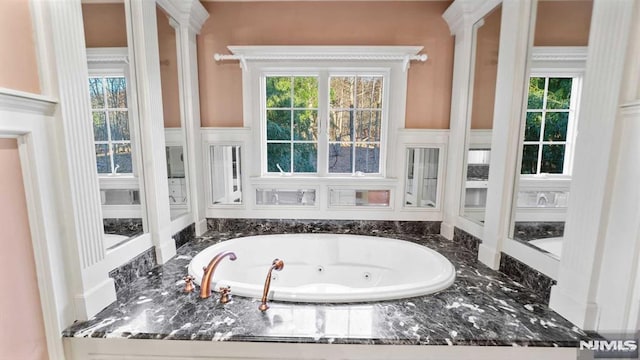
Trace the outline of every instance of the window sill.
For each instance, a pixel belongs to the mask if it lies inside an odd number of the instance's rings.
[[[249,179],[251,184],[282,184],[283,182],[290,183],[323,184],[334,184],[339,185],[348,184],[356,187],[360,184],[374,185],[375,184],[394,185],[398,182],[398,178],[391,178],[368,176],[326,176],[324,177],[318,176],[284,175],[264,175],[266,176],[252,177]],[[354,179],[357,179],[358,183],[353,183]]]

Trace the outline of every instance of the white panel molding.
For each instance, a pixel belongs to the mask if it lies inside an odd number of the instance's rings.
[[[532,41],[534,24],[531,19],[535,18],[534,7],[535,0],[507,0],[503,1],[498,66],[491,150],[491,168],[488,188],[483,242],[479,249],[479,261],[493,269],[498,269],[503,245],[507,237],[511,216],[515,177],[518,172],[516,168],[516,159],[518,155],[518,142],[520,130],[520,121],[513,121],[522,117],[522,106],[527,90],[529,45]]]
[[[50,135],[53,130],[54,119],[51,115],[56,107],[55,101],[46,96],[4,89],[0,89],[0,137],[17,138],[23,177],[31,237],[36,268],[37,284],[39,292],[49,359],[60,359],[64,357],[60,332],[75,319],[71,296],[72,290],[66,275],[66,249],[60,245],[66,241],[60,204],[58,185],[55,181],[55,141]]]
[[[602,251],[606,235],[614,181],[611,175],[615,165],[615,154],[614,129],[620,123],[616,119],[620,97],[625,62],[634,4],[634,0],[620,0],[614,1],[594,0],[586,72],[580,108],[581,117],[578,126],[572,181],[563,247],[563,253],[558,274],[558,283],[551,291],[550,307],[581,328],[591,330],[597,329],[597,311],[596,296],[603,258]]]
[[[137,1],[125,0],[125,7],[131,20],[130,43],[134,45],[129,47],[129,57],[134,59],[138,101],[138,107],[141,131],[141,141],[143,160],[145,171],[145,182],[148,224],[155,250],[158,263],[163,264],[176,254],[175,242],[172,237],[165,149],[165,131],[164,126],[161,87],[156,15],[156,3],[151,1]]]
[[[295,212],[297,218],[312,219],[412,220],[433,221],[442,221],[442,195],[446,182],[446,160],[448,144],[448,130],[398,129],[397,141],[398,155],[391,163],[398,177],[377,178],[357,177],[359,185],[353,186],[354,176],[340,177],[270,176],[249,176],[248,164],[251,163],[252,132],[251,128],[201,128],[201,153],[203,157],[206,201],[207,206],[206,217],[227,218],[291,218],[291,213]],[[419,147],[436,148],[440,150],[437,197],[436,208],[407,208],[403,206],[406,151],[408,147]],[[210,145],[239,145],[242,149],[242,159],[241,163],[243,198],[242,203],[237,205],[212,205],[211,200],[211,172]],[[332,207],[328,205],[329,188],[386,189],[391,190],[390,207]],[[291,189],[316,189],[316,204],[311,206],[255,205],[255,190],[260,187]]]

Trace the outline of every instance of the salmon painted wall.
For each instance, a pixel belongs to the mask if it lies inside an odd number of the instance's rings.
[[[36,276],[31,237],[26,206],[26,201],[16,139],[0,139],[0,204],[0,238],[2,249],[0,253],[0,286],[4,289],[10,289],[11,296],[0,296],[0,359],[42,360],[48,359],[41,306]],[[41,93],[40,87],[36,49],[28,0],[2,0],[0,4],[0,70],[0,87],[33,93]]]
[[[501,6],[484,18],[484,23],[477,31],[477,41],[475,63],[471,120],[471,129],[492,129],[494,109],[499,48],[501,17]]]
[[[588,41],[593,1],[589,0],[569,0],[567,1],[539,1],[538,6],[534,42],[534,46],[586,46]],[[485,18],[485,23],[478,31],[477,59],[475,72],[471,129],[492,129],[497,71],[498,46],[496,42],[500,33],[500,12],[494,12]]]
[[[162,90],[163,113],[165,128],[177,128],[181,127],[178,74],[176,33],[175,29],[170,25],[168,16],[162,11],[158,7],[157,12],[158,36]]]
[[[35,43],[29,4],[29,0],[1,0],[0,6],[0,87],[34,93],[40,93],[40,87]]]
[[[0,190],[0,238],[2,250],[0,254],[0,287],[12,296],[0,296],[0,359],[42,360],[48,358],[40,300],[36,276],[35,267],[22,174],[16,139],[0,139]]]
[[[571,1],[539,1],[537,10],[536,29],[534,43],[535,46],[587,46],[588,42],[593,2],[592,0],[575,0]]]
[[[348,1],[317,2],[203,2],[210,16],[198,37],[198,58],[200,89],[201,123],[203,127],[223,127],[242,126],[242,83],[241,71],[237,62],[216,63],[213,59],[213,53],[228,53],[227,45],[421,45],[430,59],[425,63],[412,62],[408,75],[407,112],[405,123],[406,128],[447,129],[449,125],[453,63],[454,39],[441,15],[451,3],[446,1],[428,2],[352,2]]]
[[[82,9],[86,47],[127,47],[127,42],[126,21],[125,8],[123,3],[114,3],[112,4],[82,4]]]

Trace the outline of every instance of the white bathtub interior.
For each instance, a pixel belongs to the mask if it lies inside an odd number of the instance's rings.
[[[533,240],[529,241],[529,244],[533,245],[547,252],[557,259],[560,259],[562,254],[562,247],[563,237],[555,237],[551,238],[546,238]]]
[[[425,295],[445,289],[452,284],[455,278],[455,269],[449,260],[435,251],[423,246],[406,241],[370,236],[326,234],[288,234],[253,236],[229,240],[205,249],[193,258],[189,266],[189,274],[195,277],[195,282],[199,284],[203,274],[203,269],[215,255],[223,251],[232,251],[238,256],[236,261],[225,259],[219,264],[212,279],[212,289],[217,289],[221,286],[230,286],[232,294],[257,298],[261,297],[266,275],[274,258],[279,258],[285,261],[284,270],[272,273],[270,299],[285,301],[316,302],[360,302],[386,300]]]
[[[127,236],[115,234],[104,234],[103,238],[104,246],[105,249],[109,249],[129,239],[129,237]]]

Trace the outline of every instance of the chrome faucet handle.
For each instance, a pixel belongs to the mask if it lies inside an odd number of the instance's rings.
[[[195,278],[189,275],[188,275],[183,278],[184,282],[185,280],[185,285],[184,292],[188,293],[192,292],[195,288],[193,284],[193,281]]]
[[[225,286],[227,287],[220,287],[219,290],[220,294],[221,292],[220,303],[224,304],[228,303],[231,299],[230,291],[231,292],[230,286]]]

